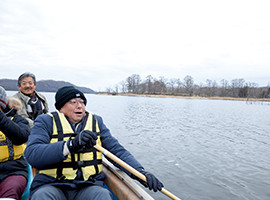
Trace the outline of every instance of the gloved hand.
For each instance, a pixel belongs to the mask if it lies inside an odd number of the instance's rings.
[[[77,134],[77,136],[73,139],[69,139],[67,143],[67,146],[70,152],[76,153],[77,152],[84,147],[86,148],[90,148],[94,146],[96,143],[97,137],[95,133],[88,130],[84,130]]]
[[[146,187],[147,187],[151,190],[153,189],[154,192],[157,192],[158,189],[160,191],[164,186],[152,173],[142,170],[143,171],[139,171],[144,175],[145,175],[145,176],[147,180],[147,182],[142,181],[144,180],[139,180],[141,184],[145,186]]]

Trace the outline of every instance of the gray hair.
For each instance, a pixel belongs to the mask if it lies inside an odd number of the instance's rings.
[[[21,86],[21,80],[26,77],[32,77],[34,81],[35,86],[36,84],[36,79],[34,74],[29,72],[27,72],[23,73],[23,74],[19,76],[18,81],[18,85]]]

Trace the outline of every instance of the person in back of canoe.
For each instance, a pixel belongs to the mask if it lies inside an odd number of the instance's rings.
[[[24,191],[27,184],[27,164],[23,156],[24,149],[30,133],[30,128],[28,123],[26,119],[16,113],[22,106],[19,100],[12,97],[7,97],[6,92],[4,88],[0,86],[0,198],[9,198],[20,199]]]
[[[30,125],[30,128],[32,128],[34,119],[39,115],[48,112],[48,104],[46,98],[40,93],[36,91],[36,79],[35,75],[29,72],[25,72],[19,76],[17,85],[20,91],[13,96],[21,100],[21,102],[23,105],[23,109],[18,113],[27,119]]]
[[[93,146],[97,144],[101,145],[109,151],[134,168],[146,176],[147,183],[140,181],[143,185],[151,190],[157,191],[162,189],[163,185],[153,174],[144,170],[143,166],[119,143],[117,139],[113,137],[100,116],[91,113],[85,110],[87,100],[82,92],[72,86],[66,86],[61,88],[56,92],[55,99],[55,106],[57,111],[43,115],[38,116],[33,126],[25,152],[26,159],[32,166],[38,170],[38,173],[33,180],[30,193],[32,200],[63,199],[102,200],[113,199],[110,191],[103,187],[105,176],[101,171],[102,167],[102,153],[96,150]],[[133,178],[136,179],[136,177],[115,163],[114,164],[120,168]]]

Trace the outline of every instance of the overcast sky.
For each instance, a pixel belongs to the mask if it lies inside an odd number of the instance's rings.
[[[163,76],[167,78],[179,78],[183,80],[186,75],[192,76],[196,84],[205,83],[206,79],[216,80],[219,84],[222,79],[231,80],[237,78],[243,78],[247,82],[254,82],[266,87],[270,82],[270,16],[268,0],[136,0],[107,0],[103,1],[77,0],[0,0],[0,60],[1,78],[8,78],[17,79],[20,74],[27,71],[33,72],[39,81],[50,79],[67,81],[80,86],[85,86],[98,91],[114,86],[133,74],[139,74],[144,81],[147,75],[151,75],[156,78]]]

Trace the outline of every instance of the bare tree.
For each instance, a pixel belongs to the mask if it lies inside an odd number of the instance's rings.
[[[224,79],[222,79],[221,82],[221,90],[220,95],[223,96],[228,96],[229,85],[229,81],[228,81]]]
[[[171,94],[175,94],[176,87],[175,87],[177,83],[177,79],[175,78],[170,79],[167,83],[168,87],[169,86],[168,90],[170,93]]]
[[[139,85],[141,81],[140,75],[136,74],[134,74],[132,75],[126,79],[127,84],[128,92],[138,93],[139,92],[138,88],[139,90]]]
[[[180,93],[180,89],[183,84],[179,78],[176,80],[177,87],[176,92],[179,93]]]
[[[234,79],[231,81],[231,85],[232,93],[233,97],[239,97],[240,89],[244,87],[245,80],[243,79]]]
[[[185,92],[190,96],[192,96],[193,92],[193,88],[194,82],[193,78],[189,75],[188,75],[184,78],[184,82]]]
[[[146,92],[150,94],[154,91],[153,90],[154,78],[150,75],[149,74],[146,78],[146,89],[147,87]]]

